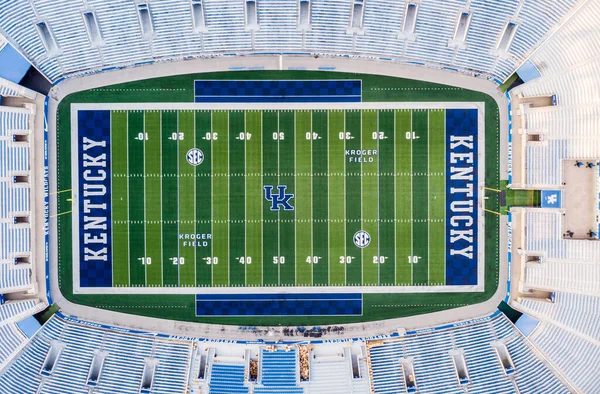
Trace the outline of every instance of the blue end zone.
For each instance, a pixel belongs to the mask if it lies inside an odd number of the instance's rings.
[[[343,316],[362,315],[362,294],[358,293],[331,294],[327,293],[307,293],[303,294],[204,294],[196,295],[196,316],[291,316]]]
[[[478,253],[478,164],[477,160],[478,150],[478,109],[448,109],[446,113],[446,162],[448,167],[446,173],[446,285],[477,285],[478,273],[477,257]]]
[[[80,287],[112,287],[111,223],[110,152],[110,110],[80,110],[78,114],[78,128],[77,143],[78,147],[79,197],[79,235]]]
[[[362,95],[361,80],[250,80],[196,80],[194,88],[195,94],[195,102],[329,102],[360,102]]]

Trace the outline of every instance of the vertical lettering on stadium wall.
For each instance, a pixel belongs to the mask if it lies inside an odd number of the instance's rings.
[[[78,114],[78,137],[79,206],[79,246],[80,268],[80,287],[112,287],[111,214],[111,203],[110,138],[110,111],[100,110],[80,110]]]
[[[478,148],[478,109],[453,109],[446,111],[446,196],[446,285],[477,285],[477,261],[478,247],[477,243],[478,219],[478,164],[477,160]]]

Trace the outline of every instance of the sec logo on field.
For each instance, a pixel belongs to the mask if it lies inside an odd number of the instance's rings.
[[[353,240],[355,245],[360,248],[364,248],[368,246],[370,242],[370,237],[369,233],[363,230],[360,230],[354,234]]]
[[[204,155],[202,151],[196,148],[192,148],[187,152],[186,157],[187,160],[190,165],[195,166],[199,165],[203,162],[204,158]]]

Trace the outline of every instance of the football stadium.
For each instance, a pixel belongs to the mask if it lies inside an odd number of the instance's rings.
[[[600,393],[600,132],[600,0],[60,0],[0,0],[0,394],[275,394]]]

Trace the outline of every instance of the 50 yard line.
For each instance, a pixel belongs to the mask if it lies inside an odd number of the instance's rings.
[[[277,183],[279,186],[280,180],[280,137],[279,139],[280,133],[280,111],[277,111],[277,137],[278,135],[277,142]],[[277,266],[278,270],[278,285],[281,285],[280,275],[281,259],[281,255],[280,242],[281,238],[280,225],[281,218],[280,217],[280,212],[278,209],[278,222],[277,220],[278,232],[278,262]]]

